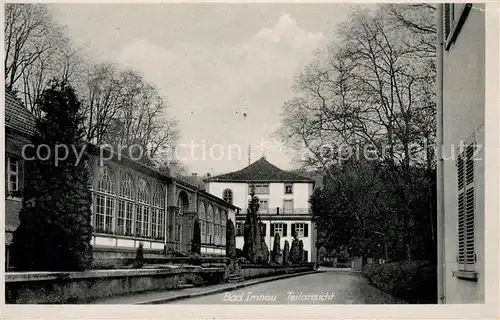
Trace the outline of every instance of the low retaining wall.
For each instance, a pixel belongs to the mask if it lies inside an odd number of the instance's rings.
[[[94,248],[93,257],[93,269],[102,269],[131,268],[135,262],[136,254],[136,249],[128,248],[102,248]],[[149,264],[199,264],[199,261],[194,261],[189,257],[173,257],[165,256],[162,250],[144,249],[144,263]],[[202,263],[212,263],[227,264],[229,259],[224,256],[213,255],[203,256],[202,254]]]
[[[240,274],[245,280],[255,278],[275,275],[296,273],[310,271],[314,270],[314,263],[307,263],[307,264],[287,266],[268,266],[264,265],[242,264],[241,267]]]
[[[81,272],[8,272],[5,277],[6,291],[6,304],[42,304],[65,303],[80,303],[89,302],[101,298],[113,296],[148,291],[170,289],[174,289],[178,287],[179,280],[204,279],[204,283],[209,284],[215,280],[222,281],[225,272],[225,268],[205,268],[192,266],[194,267],[179,267],[164,269],[140,269],[118,270],[92,270]]]
[[[191,283],[198,286],[219,284],[227,280],[228,274],[227,266],[220,266],[214,267],[203,259],[202,266],[172,266],[161,268],[126,269],[104,270],[92,270],[81,272],[7,272],[5,276],[6,294],[6,304],[49,304],[72,303],[88,303],[95,300],[113,296],[157,290],[172,290],[178,288],[180,281]],[[276,275],[297,273],[314,270],[314,263],[284,267],[280,266],[270,266],[243,264],[238,273],[246,280],[247,279]]]

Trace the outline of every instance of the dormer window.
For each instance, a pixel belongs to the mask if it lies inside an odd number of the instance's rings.
[[[285,184],[285,194],[293,194],[293,184],[289,183]]]

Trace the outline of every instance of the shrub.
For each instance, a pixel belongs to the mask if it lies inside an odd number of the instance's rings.
[[[136,258],[134,263],[134,267],[137,268],[142,268],[142,267],[144,264],[144,254],[143,243],[141,242],[138,247],[136,253]]]
[[[363,268],[363,273],[370,283],[381,290],[410,303],[423,303],[428,304],[437,303],[437,281],[436,266],[427,261],[403,261],[405,262],[382,264],[377,264],[365,265]]]

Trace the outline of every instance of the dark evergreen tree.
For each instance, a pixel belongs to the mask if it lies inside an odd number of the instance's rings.
[[[304,245],[302,240],[299,240],[299,246],[298,244],[299,250],[299,262],[302,263],[305,261],[304,252]]]
[[[144,251],[143,244],[144,243],[140,242],[136,251],[136,256],[134,264],[135,269],[136,268],[142,268],[144,264]]]
[[[276,233],[274,237],[273,249],[271,258],[271,262],[276,264],[278,262],[281,249],[280,248],[280,237],[279,233]]]
[[[201,231],[200,224],[198,219],[196,219],[194,220],[193,231],[193,236],[191,248],[191,253],[194,253],[201,254]]]
[[[289,261],[290,255],[290,248],[288,240],[285,240],[284,245],[282,260],[282,264],[285,266],[290,264],[290,259]]]
[[[91,216],[92,197],[88,187],[89,173],[85,166],[86,155],[81,152],[85,146],[83,142],[83,119],[80,109],[80,104],[73,89],[65,83],[54,82],[41,96],[39,104],[44,116],[37,124],[37,131],[33,140],[34,148],[26,148],[28,154],[25,163],[25,179],[22,208],[20,212],[20,225],[14,234],[12,250],[14,264],[20,270],[54,271],[61,270],[82,270],[90,267],[92,260],[92,247],[90,243],[92,235]],[[57,160],[56,150],[60,154]],[[77,154],[82,154],[80,160]]]

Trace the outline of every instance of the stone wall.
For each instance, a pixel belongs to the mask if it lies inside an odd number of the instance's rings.
[[[267,266],[263,265],[243,264],[241,265],[240,276],[246,280],[247,279],[269,276],[284,274],[288,274],[301,272],[312,271],[314,270],[314,263],[308,263],[301,265],[294,265],[285,267],[283,266]]]
[[[87,303],[107,297],[157,290],[170,290],[178,288],[180,280],[199,286],[220,284],[227,280],[226,264],[215,260],[211,262],[206,260],[199,266],[183,266],[152,269],[134,269],[92,270],[81,272],[8,272],[5,277],[6,291],[6,304],[42,304]],[[310,271],[314,270],[314,264],[306,264],[286,267],[280,266],[242,265],[239,274],[246,279]]]
[[[96,270],[81,272],[13,272],[6,273],[5,281],[6,287],[6,304],[43,304],[66,303],[87,303],[102,298],[119,295],[157,290],[167,290],[177,288],[180,280],[204,279],[196,284],[210,284],[215,280],[222,281],[224,273],[224,268],[214,268],[190,267],[182,267],[163,269],[104,270]]]

